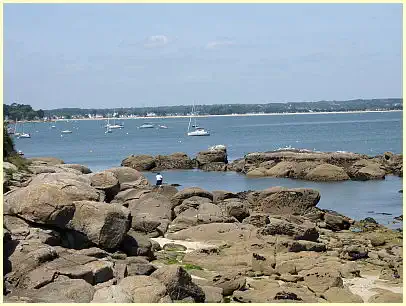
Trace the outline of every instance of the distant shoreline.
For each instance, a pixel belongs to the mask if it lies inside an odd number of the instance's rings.
[[[346,111],[324,112],[306,112],[284,113],[263,113],[255,114],[257,113],[237,114],[211,115],[197,115],[193,117],[199,118],[220,117],[237,117],[260,116],[273,116],[296,115],[305,115],[328,114],[346,114],[369,113],[378,113],[397,112],[401,112],[404,110],[384,110],[380,111]],[[117,120],[126,120],[137,119],[150,120],[157,119],[186,118],[190,118],[190,115],[178,115],[176,116],[160,116],[148,117],[144,116],[136,117],[126,117],[114,118]],[[38,120],[26,121],[18,121],[21,122],[44,122],[67,121],[86,121],[86,120],[90,121],[94,120],[98,121],[103,120],[107,120],[107,118],[80,118],[76,119],[57,119],[50,121],[42,121]]]

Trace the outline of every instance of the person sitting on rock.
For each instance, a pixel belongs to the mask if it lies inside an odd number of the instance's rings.
[[[163,177],[159,172],[158,172],[156,176],[156,186],[160,186],[162,185]]]

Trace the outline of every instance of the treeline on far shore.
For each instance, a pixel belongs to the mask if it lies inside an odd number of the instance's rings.
[[[285,113],[308,112],[334,112],[357,111],[403,110],[403,99],[399,98],[389,98],[387,99],[362,99],[342,101],[295,102],[258,104],[225,104],[203,105],[196,105],[194,113],[200,115],[220,115],[237,114],[260,113]],[[62,117],[66,119],[75,118],[83,118],[91,116],[111,117],[136,116],[165,116],[188,115],[192,113],[192,105],[145,107],[113,108],[105,109],[60,108],[56,109],[34,111],[30,105],[18,104],[14,103],[10,105],[4,105],[4,116],[10,120],[28,120],[48,118],[49,119]]]

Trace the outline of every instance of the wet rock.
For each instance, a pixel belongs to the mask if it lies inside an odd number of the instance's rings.
[[[339,215],[334,214],[330,213],[325,213],[324,216],[324,222],[326,223],[326,227],[334,231],[346,230],[350,228],[350,223],[348,219]]]

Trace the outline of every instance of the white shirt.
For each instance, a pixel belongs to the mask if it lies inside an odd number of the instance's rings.
[[[158,174],[157,176],[156,174],[156,180],[158,181],[163,179],[162,175]]]

